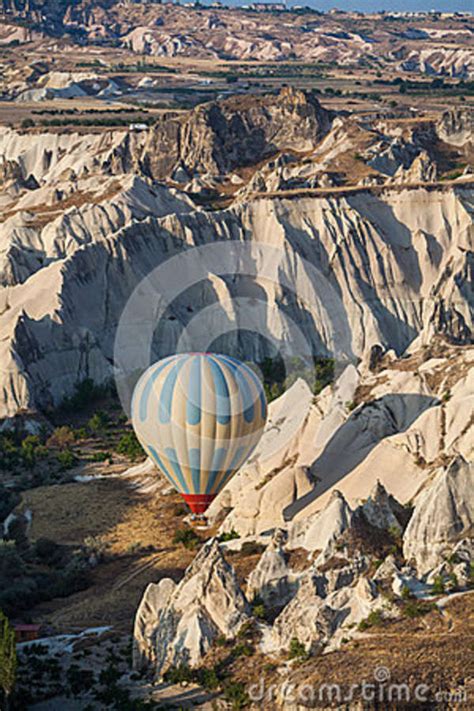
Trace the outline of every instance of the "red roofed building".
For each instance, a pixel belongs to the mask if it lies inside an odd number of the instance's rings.
[[[36,640],[39,636],[41,626],[37,624],[15,624],[13,625],[16,637],[16,641],[17,643]]]

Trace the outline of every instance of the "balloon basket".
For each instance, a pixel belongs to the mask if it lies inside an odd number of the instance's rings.
[[[215,497],[215,494],[181,494],[184,500],[192,512],[193,516],[199,516],[203,517],[203,515]]]

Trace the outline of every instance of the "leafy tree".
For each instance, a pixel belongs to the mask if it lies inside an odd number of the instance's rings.
[[[8,710],[10,696],[13,691],[15,686],[17,666],[16,647],[15,633],[6,616],[0,610],[0,686],[3,690],[5,706]]]
[[[65,449],[71,447],[75,441],[75,437],[74,433],[70,427],[66,425],[57,427],[47,441],[47,445],[52,447],[56,447],[60,449]]]
[[[117,445],[117,453],[122,454],[126,456],[133,461],[134,461],[145,454],[138,440],[133,432],[128,432],[122,435]]]
[[[98,411],[88,421],[87,425],[90,431],[96,434],[100,434],[104,432],[109,421],[107,414],[102,411]]]

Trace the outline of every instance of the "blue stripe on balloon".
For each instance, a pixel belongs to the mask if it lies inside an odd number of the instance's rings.
[[[171,475],[155,448],[150,445],[146,445],[146,449],[148,449],[152,457],[162,472],[168,480],[172,485],[172,486],[176,488],[176,481]]]
[[[225,356],[225,358],[232,362],[246,372],[256,385],[259,395],[260,402],[261,408],[261,415],[262,419],[266,419],[267,407],[266,398],[265,398],[263,386],[260,380],[256,374],[251,368],[230,356]]]
[[[153,385],[159,375],[168,364],[173,355],[164,359],[150,375],[144,386],[140,400],[139,407],[139,417],[141,422],[145,422],[147,415],[147,410],[149,397],[153,387]],[[132,399],[132,411],[133,413],[134,403]]]
[[[178,487],[181,493],[190,493],[189,488],[185,480],[184,476],[177,458],[176,449],[169,447],[164,450],[166,455],[169,460],[175,474],[179,482],[180,488]]]
[[[259,395],[261,410],[261,415],[262,419],[266,419],[267,409],[267,404],[262,383],[256,374],[251,368],[244,366],[257,387]]]
[[[189,425],[197,425],[201,419],[201,368],[202,362],[201,356],[197,355],[192,357],[189,380],[188,391],[188,395],[186,405],[186,419]]]
[[[211,468],[211,470],[209,474],[205,494],[211,494],[217,477],[220,472],[222,464],[227,454],[227,448],[216,448],[213,454],[213,458]]]
[[[246,372],[243,371],[242,364],[229,356],[219,356],[234,372],[238,377],[239,385],[243,400],[244,418],[247,423],[253,422],[254,417],[254,405],[253,396],[246,377]]]
[[[201,450],[198,448],[189,448],[189,462],[191,470],[192,476],[193,488],[195,493],[198,494],[202,493],[200,489],[200,473],[201,475],[200,466]]]
[[[217,422],[220,424],[228,424],[231,418],[230,401],[229,391],[221,364],[210,358],[209,361],[211,368],[212,376],[215,389],[215,411]]]
[[[220,483],[220,489],[222,489],[227,483],[231,477],[234,472],[239,469],[248,458],[257,445],[253,444],[247,448],[243,446],[239,447],[234,456],[231,462],[229,467]]]
[[[186,360],[182,358],[175,363],[166,377],[159,399],[159,421],[163,424],[170,422],[173,396],[177,378],[182,367],[185,361]]]
[[[244,446],[240,446],[236,451],[226,472],[220,483],[220,488],[223,488],[234,471],[239,468],[243,461],[246,449]]]

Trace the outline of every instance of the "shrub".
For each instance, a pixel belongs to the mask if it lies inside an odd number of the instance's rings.
[[[15,633],[6,616],[0,610],[0,687],[3,691],[6,707],[8,707],[9,698],[14,689],[16,680],[17,668],[17,659],[16,652]]]
[[[173,539],[173,543],[178,544],[182,544],[185,548],[192,549],[196,547],[200,541],[200,539],[193,529],[189,528],[184,529],[178,529],[175,533]]]
[[[76,438],[72,429],[68,426],[64,425],[64,426],[57,427],[47,441],[47,445],[51,447],[56,447],[60,449],[66,449],[71,447],[75,441]]]
[[[21,121],[21,128],[25,129],[28,128],[33,127],[35,126],[35,122],[30,118],[26,118]]]
[[[57,460],[61,466],[61,470],[66,470],[72,468],[76,462],[76,458],[74,454],[71,450],[67,449],[67,450],[62,451],[57,454]]]
[[[216,689],[220,686],[220,681],[219,676],[216,669],[207,669],[205,668],[198,671],[198,679],[200,684],[206,689],[211,691]]]
[[[42,446],[39,437],[36,435],[28,435],[22,440],[20,450],[23,463],[27,468],[33,468],[38,458],[44,457],[46,452]]]
[[[419,617],[427,614],[437,606],[432,603],[421,601],[411,601],[406,604],[403,609],[403,614],[411,619]]]
[[[244,685],[239,682],[229,681],[225,683],[223,691],[223,698],[230,703],[233,710],[237,711],[243,708],[249,704],[249,698]]]
[[[191,683],[194,679],[194,675],[192,670],[187,666],[183,664],[176,667],[172,667],[167,670],[164,675],[164,678],[166,682],[174,684],[179,684],[184,682]]]
[[[92,456],[92,461],[95,462],[103,462],[111,459],[111,456],[109,452],[94,452]]]
[[[308,658],[308,654],[305,647],[303,643],[302,643],[296,638],[292,638],[290,642],[288,655],[289,659],[295,659],[304,660]]]
[[[98,411],[88,420],[87,426],[90,431],[95,434],[102,434],[105,430],[109,422],[109,418],[107,414],[102,411]]]
[[[240,538],[240,535],[233,529],[229,532],[225,532],[219,536],[219,541],[221,542],[225,542]]]
[[[445,593],[445,586],[442,575],[437,575],[434,579],[432,587],[432,592],[436,595],[440,595]]]
[[[380,610],[375,610],[370,613],[366,619],[361,621],[358,626],[359,631],[365,631],[371,627],[381,625],[383,622],[383,618],[382,614]]]
[[[254,655],[254,651],[253,647],[246,642],[242,641],[235,646],[232,651],[232,657],[248,656],[247,657]]]
[[[252,610],[254,616],[258,619],[265,620],[267,616],[267,611],[264,604],[262,603],[258,603],[260,604],[253,605]]]
[[[133,432],[129,432],[122,435],[118,443],[117,448],[117,453],[127,456],[130,460],[134,461],[141,457],[145,454],[138,440]]]

